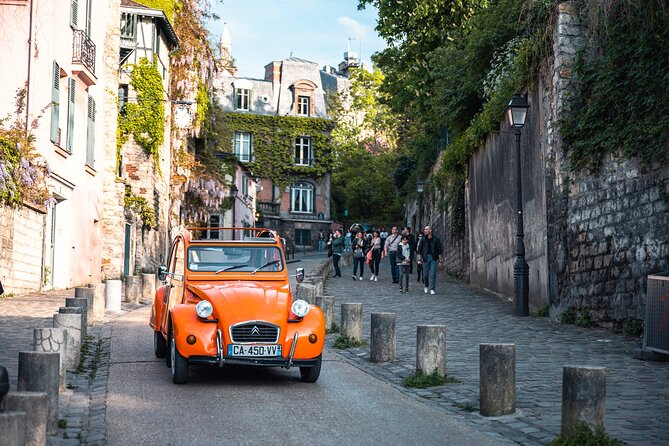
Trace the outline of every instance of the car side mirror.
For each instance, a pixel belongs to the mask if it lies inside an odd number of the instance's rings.
[[[304,269],[305,268],[297,268],[296,273],[296,281],[299,283],[301,283],[304,279],[305,274]]]
[[[163,265],[162,264],[159,268],[158,275],[159,280],[164,282],[168,276],[167,267]]]

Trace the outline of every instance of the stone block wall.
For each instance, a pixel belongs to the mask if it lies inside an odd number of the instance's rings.
[[[7,294],[14,293],[14,294],[31,292],[41,290],[43,280],[42,271],[42,260],[44,249],[44,242],[45,214],[28,207],[23,207],[19,209],[14,209],[6,207],[0,207],[0,279]]]

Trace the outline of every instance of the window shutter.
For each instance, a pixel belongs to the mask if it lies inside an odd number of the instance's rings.
[[[74,78],[69,78],[68,107],[68,117],[67,140],[66,149],[71,153],[73,148],[74,118],[75,94],[75,86],[76,84]]]
[[[90,94],[88,97],[88,108],[87,131],[87,149],[86,164],[91,167],[94,167],[94,151],[95,129],[95,120],[96,106],[94,98]]]
[[[78,0],[71,0],[71,9],[70,24],[73,28],[77,29],[78,21]]]
[[[91,13],[92,7],[92,0],[87,0],[86,13],[86,32],[89,37],[91,36],[91,23],[92,11]]]
[[[59,90],[60,78],[60,68],[58,63],[54,60],[53,65],[52,81],[51,110],[51,119],[50,138],[53,143],[60,144],[59,137],[59,108],[60,94]]]

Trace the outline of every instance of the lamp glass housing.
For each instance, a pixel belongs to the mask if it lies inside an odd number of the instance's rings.
[[[509,123],[514,127],[519,128],[523,127],[525,123],[527,115],[527,110],[529,107],[529,105],[524,97],[519,94],[515,94],[508,104],[508,108],[507,110]]]
[[[416,181],[417,192],[419,193],[423,193],[424,189],[424,184],[425,184],[424,180],[420,179]]]

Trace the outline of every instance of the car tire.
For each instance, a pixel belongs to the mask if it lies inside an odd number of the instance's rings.
[[[167,342],[160,331],[154,331],[154,353],[157,358],[165,358],[167,351]]]
[[[171,324],[168,329],[168,336],[166,342],[166,348],[165,363],[166,367],[171,368],[172,363],[171,360],[171,352],[169,351],[170,347],[170,341],[172,337],[172,329]]]
[[[175,384],[185,384],[188,380],[188,360],[180,354],[177,348],[173,333],[171,329],[170,344],[171,368],[170,366],[172,379]]]
[[[315,365],[307,367],[300,367],[300,372],[301,378],[303,382],[314,383],[317,381],[320,375],[322,360],[322,354],[317,358],[317,362]]]

